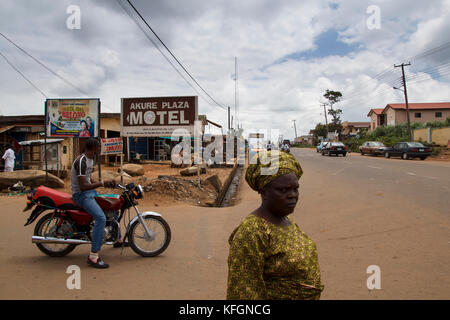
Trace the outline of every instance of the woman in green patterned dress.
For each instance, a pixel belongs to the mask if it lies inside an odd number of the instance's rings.
[[[288,215],[294,211],[299,195],[299,180],[303,172],[300,165],[293,155],[279,151],[279,157],[272,159],[270,164],[264,165],[258,160],[256,164],[249,164],[245,178],[251,188],[260,193],[262,200],[261,206],[243,219],[241,223],[232,233],[229,239],[230,248],[228,262],[229,271],[228,278],[227,299],[238,300],[271,299],[319,299],[323,288],[321,281],[316,245],[297,225]],[[279,168],[271,174],[264,172],[270,166]]]

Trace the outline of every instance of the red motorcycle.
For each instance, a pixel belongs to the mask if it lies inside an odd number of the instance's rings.
[[[36,224],[32,240],[42,252],[53,257],[62,257],[73,251],[77,245],[90,244],[94,222],[92,216],[73,201],[71,194],[55,190],[44,186],[41,186],[27,194],[27,205],[23,212],[35,207],[24,226],[29,225],[39,217],[42,213],[47,212]],[[153,212],[147,212],[139,213],[137,199],[143,199],[143,191],[141,186],[131,183],[126,186],[116,185],[122,190],[122,194],[104,194],[96,197],[96,201],[105,213],[106,219],[103,240],[103,245],[112,245],[120,240],[124,241],[128,240],[130,247],[138,254],[145,257],[152,257],[161,254],[169,245],[171,238],[171,231],[169,226],[159,213]],[[123,219],[126,232],[122,240],[120,223]],[[137,215],[131,220],[130,217],[130,210],[133,206]],[[125,225],[125,218],[127,214],[129,223]]]

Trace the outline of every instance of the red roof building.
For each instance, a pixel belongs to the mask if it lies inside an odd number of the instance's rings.
[[[446,117],[450,117],[450,102],[441,102],[439,103],[409,103],[408,106],[411,123],[418,122],[423,123],[435,121],[445,121]],[[398,124],[407,122],[406,104],[387,104],[384,109],[371,109],[367,116],[371,118],[371,130],[373,130],[380,125],[387,125],[392,126]]]

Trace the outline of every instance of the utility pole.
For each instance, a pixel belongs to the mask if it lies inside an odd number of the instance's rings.
[[[405,74],[404,69],[405,66],[409,66],[412,64],[410,63],[406,64],[402,63],[401,65],[394,65],[395,68],[400,67],[402,68],[402,73],[403,85],[404,89],[403,89],[405,100],[406,109],[407,117],[407,127],[408,131],[409,141],[412,141],[412,135],[410,122],[410,118],[408,101],[407,90]],[[401,89],[394,87],[392,88],[397,89],[401,90]]]
[[[297,140],[297,134],[296,125],[295,121],[297,120],[292,120],[294,123],[295,137]]]
[[[228,106],[228,128],[229,132],[231,128],[230,125],[230,106]]]
[[[326,140],[328,137],[328,127],[327,118],[326,105],[328,104],[322,103],[324,104],[320,104],[323,106],[324,110],[325,119],[326,125],[326,130],[327,134],[325,138]]]
[[[237,61],[237,57],[235,57],[235,113],[234,117],[236,122],[236,125],[239,129],[238,118],[238,70]]]

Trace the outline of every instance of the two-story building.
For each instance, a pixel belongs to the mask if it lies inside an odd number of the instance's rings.
[[[424,123],[436,121],[445,121],[447,117],[450,117],[450,102],[439,102],[437,103],[409,103],[408,105],[410,120],[411,123]],[[393,126],[402,123],[406,123],[407,121],[406,105],[404,104],[387,104],[384,109],[371,109],[367,116],[371,118],[371,124],[370,129],[372,130],[381,125]]]

